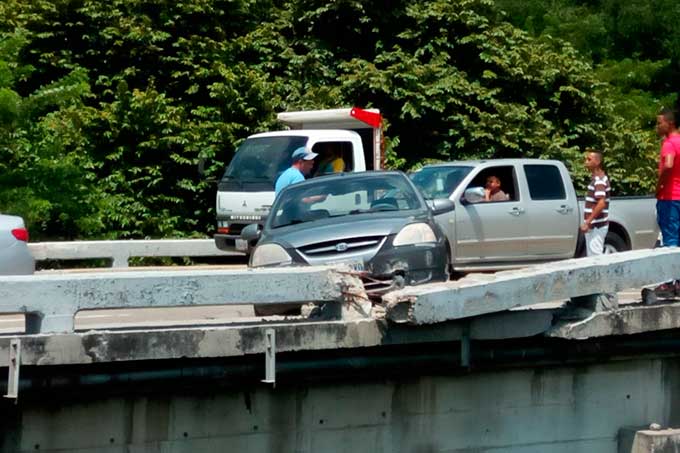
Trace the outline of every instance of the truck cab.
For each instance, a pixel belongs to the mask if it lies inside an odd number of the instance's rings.
[[[355,107],[350,109],[341,109],[280,113],[276,118],[291,129],[287,130],[261,133],[248,137],[239,147],[218,184],[216,200],[217,233],[213,236],[218,249],[248,253],[251,245],[240,239],[241,230],[251,223],[264,224],[274,200],[274,185],[279,175],[291,165],[291,155],[296,148],[304,147],[318,154],[314,167],[309,178],[322,175],[319,165],[332,152],[339,153],[345,163],[344,171],[349,172],[382,169],[383,157],[381,148],[382,118],[377,109],[364,110]]]

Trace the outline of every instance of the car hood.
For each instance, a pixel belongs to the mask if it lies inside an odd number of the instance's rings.
[[[298,248],[323,242],[328,242],[358,237],[379,236],[386,236],[397,233],[407,224],[417,221],[426,221],[428,217],[426,213],[418,213],[405,216],[403,212],[378,213],[362,214],[328,218],[302,224],[297,224],[267,231],[263,237],[260,243],[271,242],[276,242],[286,246]]]

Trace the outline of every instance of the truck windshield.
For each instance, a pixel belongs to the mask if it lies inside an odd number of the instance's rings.
[[[425,167],[418,171],[410,175],[412,181],[420,190],[424,198],[429,199],[448,198],[451,194],[473,167],[467,166],[434,166],[430,167]]]
[[[272,187],[277,177],[291,165],[291,155],[294,150],[306,144],[308,137],[298,136],[275,136],[271,137],[250,138],[241,144],[223,176],[221,181],[256,182],[271,183]]]

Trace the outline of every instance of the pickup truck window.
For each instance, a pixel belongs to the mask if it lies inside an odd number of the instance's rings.
[[[495,196],[491,198],[490,202],[511,201],[519,201],[519,195],[517,189],[516,178],[514,166],[496,166],[486,168],[479,172],[474,178],[468,186],[467,189],[475,187],[487,187],[488,178],[494,178],[500,185],[500,192]]]
[[[524,169],[527,179],[530,196],[532,200],[561,200],[566,199],[566,193],[563,180],[558,167],[552,165],[524,165]]]
[[[411,180],[421,192],[425,199],[448,198],[461,181],[469,174],[473,167],[467,166],[434,166],[422,169],[410,175]]]

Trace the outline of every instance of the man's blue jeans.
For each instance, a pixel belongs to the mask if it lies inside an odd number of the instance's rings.
[[[657,212],[657,222],[660,228],[662,235],[663,246],[668,247],[678,247],[680,240],[680,200],[657,200],[656,210]]]

